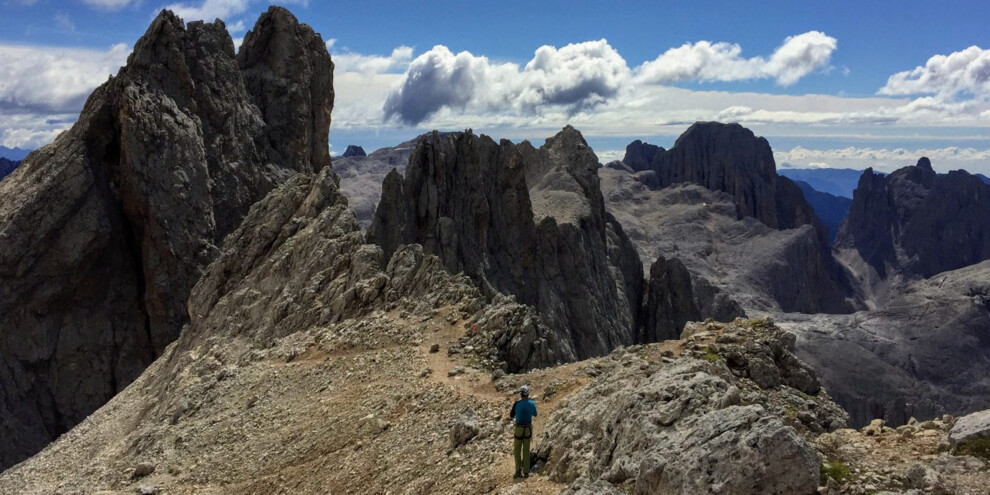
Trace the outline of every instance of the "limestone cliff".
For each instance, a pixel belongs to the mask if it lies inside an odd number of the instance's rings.
[[[284,9],[272,7],[247,34],[239,57],[222,22],[185,24],[168,10],[161,13],[138,42],[125,67],[90,96],[76,124],[52,143],[30,154],[13,174],[0,184],[0,275],[4,281],[0,293],[0,390],[0,467],[7,466],[35,452],[87,416],[132,381],[175,338],[188,319],[186,304],[190,290],[216,255],[225,236],[237,226],[252,204],[297,171],[316,172],[330,165],[327,137],[333,100],[331,60],[320,37]]]

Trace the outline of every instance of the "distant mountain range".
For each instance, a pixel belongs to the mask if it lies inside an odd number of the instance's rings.
[[[863,171],[854,169],[833,169],[829,168],[817,169],[778,168],[778,174],[796,181],[804,181],[817,191],[848,198],[852,198],[853,192],[856,188]]]
[[[990,184],[990,177],[980,174],[975,174],[975,176],[982,180],[985,183]]]
[[[848,214],[852,203],[852,199],[844,196],[839,196],[825,192],[818,191],[807,182],[799,180],[795,180],[795,182],[802,191],[806,200],[809,202],[828,230],[830,242],[834,242],[839,226]]]
[[[14,171],[20,163],[19,161],[15,161],[0,157],[0,180],[1,180],[8,175]]]
[[[0,158],[5,158],[12,161],[20,161],[24,159],[32,150],[28,150],[17,148],[8,148],[0,145]]]

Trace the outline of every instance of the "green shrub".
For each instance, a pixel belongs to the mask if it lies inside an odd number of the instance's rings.
[[[705,349],[705,353],[701,358],[705,360],[711,362],[717,362],[722,358],[718,354],[713,351],[710,347]]]
[[[850,478],[851,474],[850,468],[844,463],[840,461],[831,461],[833,462],[823,463],[820,468],[821,484],[824,485],[829,477],[841,483]]]

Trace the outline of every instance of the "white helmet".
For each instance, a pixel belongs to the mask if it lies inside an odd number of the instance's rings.
[[[520,395],[524,398],[528,398],[530,395],[530,386],[528,385],[523,385],[520,390]]]

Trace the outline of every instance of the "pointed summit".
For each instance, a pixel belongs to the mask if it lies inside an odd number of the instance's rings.
[[[329,167],[328,131],[333,100],[332,63],[322,38],[283,9],[271,8],[245,38],[246,49],[238,57],[222,21],[184,23],[171,12],[162,10],[136,45],[125,67],[91,94],[76,124],[52,143],[31,154],[17,171],[0,183],[0,237],[9,248],[0,251],[0,277],[5,281],[0,303],[0,360],[9,371],[0,375],[0,387],[8,398],[0,407],[0,469],[18,462],[76,424],[132,381],[174,339],[189,320],[186,305],[190,289],[216,255],[226,235],[235,229],[253,204],[296,172],[313,172]]]

